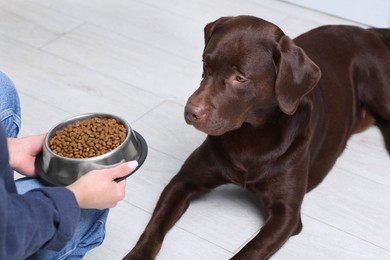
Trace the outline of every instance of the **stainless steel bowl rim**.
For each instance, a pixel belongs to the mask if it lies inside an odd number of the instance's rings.
[[[78,115],[67,119],[58,124],[50,129],[44,140],[44,144],[47,152],[48,152],[53,156],[55,156],[67,161],[74,162],[81,162],[94,161],[108,157],[113,154],[118,150],[120,150],[123,146],[127,144],[132,134],[136,138],[130,125],[127,121],[122,118],[115,115],[110,114],[106,113],[86,113],[84,114]],[[58,154],[53,151],[52,150],[49,145],[49,140],[55,133],[55,131],[65,129],[69,124],[95,117],[102,118],[113,118],[119,120],[127,129],[127,134],[125,140],[118,146],[112,150],[104,154],[92,157],[84,158],[75,158],[65,157]]]

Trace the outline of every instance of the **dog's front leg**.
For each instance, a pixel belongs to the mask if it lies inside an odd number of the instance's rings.
[[[269,259],[287,240],[291,235],[298,233],[302,226],[299,214],[299,212],[292,211],[290,212],[281,213],[282,211],[286,211],[288,209],[282,207],[277,210],[276,217],[275,213],[271,213],[272,215],[265,224],[260,231],[258,235],[254,238],[232,258],[232,260],[257,259],[262,260]]]
[[[204,187],[197,187],[194,183],[190,183],[186,178],[182,178],[179,174],[173,178],[163,191],[154,211],[151,219],[136,245],[129,254],[124,257],[124,260],[145,260],[154,259],[158,253],[162,244],[165,235],[187,209],[191,199],[194,196],[207,191]]]
[[[301,206],[305,192],[305,184],[299,186],[299,180],[294,187],[289,181],[284,180],[284,183],[289,183],[288,187],[283,187],[280,182],[277,181],[268,187],[266,192],[261,192],[268,216],[267,220],[257,235],[235,255],[232,259],[236,260],[253,259],[257,259],[261,260],[268,259],[287,241],[290,236],[297,234],[301,231],[302,225],[300,212]]]

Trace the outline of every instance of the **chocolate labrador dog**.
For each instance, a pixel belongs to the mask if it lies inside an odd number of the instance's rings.
[[[386,148],[390,153],[390,29],[366,29],[350,26],[324,26],[308,32],[291,41],[276,25],[255,17],[247,16],[221,18],[205,26],[205,46],[203,54],[203,79],[200,86],[188,100],[185,109],[185,121],[208,135],[204,143],[191,154],[180,170],[163,191],[150,221],[135,247],[124,259],[154,259],[158,253],[165,235],[186,210],[192,198],[227,183],[236,184],[255,193],[264,203],[267,219],[260,232],[231,259],[268,259],[293,235],[298,234],[302,230],[301,215],[301,205],[305,194],[318,185],[332,168],[345,147],[350,136],[376,123],[384,137]]]

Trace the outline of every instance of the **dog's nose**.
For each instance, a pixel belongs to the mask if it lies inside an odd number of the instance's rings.
[[[189,122],[195,122],[201,120],[206,114],[206,108],[203,106],[197,106],[190,103],[187,103],[185,107],[185,117],[188,123]]]

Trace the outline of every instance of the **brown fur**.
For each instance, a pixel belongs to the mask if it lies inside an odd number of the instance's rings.
[[[186,122],[209,135],[203,144],[193,152],[162,193],[149,224],[134,248],[124,259],[154,259],[162,244],[164,236],[186,210],[192,198],[227,183],[237,184],[255,193],[264,203],[268,218],[259,233],[231,259],[268,259],[293,235],[299,233],[302,227],[300,212],[304,195],[318,185],[331,169],[344,149],[349,138],[352,134],[363,130],[374,123],[381,129],[388,152],[390,150],[390,29],[365,29],[349,26],[324,26],[305,33],[292,41],[275,25],[261,19],[249,16],[223,17],[205,26],[204,71],[200,86],[189,99],[185,109]]]

